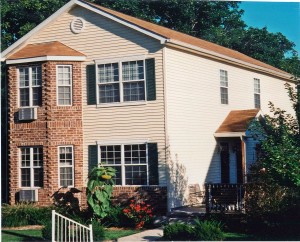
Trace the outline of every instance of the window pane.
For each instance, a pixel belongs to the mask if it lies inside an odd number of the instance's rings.
[[[21,168],[21,186],[24,187],[30,187],[30,179],[31,181],[30,172],[30,168]]]
[[[101,103],[120,102],[119,89],[119,85],[118,83],[116,84],[111,84],[99,85],[99,89],[100,103]]]
[[[43,187],[43,168],[34,168],[34,186],[37,187]]]
[[[113,177],[114,184],[117,185],[122,185],[122,177],[121,170],[121,166],[113,166],[113,167],[116,171],[116,175],[117,176]]]
[[[126,166],[125,169],[125,177],[126,175],[125,184],[128,185],[147,185],[147,168],[144,164],[143,166]]]
[[[110,64],[103,64],[98,66],[98,71],[99,83],[105,83],[114,82],[118,82],[119,80],[119,76],[118,63],[112,63]]]
[[[39,66],[37,67],[32,67],[32,86],[41,86],[42,78],[41,67]]]
[[[260,80],[258,79],[254,79],[254,92],[256,93],[260,93]]]
[[[24,167],[30,167],[30,148],[21,148],[21,166]]]
[[[43,157],[42,148],[38,148],[40,147],[36,148],[33,148],[33,166],[43,166]]]
[[[221,94],[221,104],[228,104],[228,89],[223,87],[220,88]]]
[[[60,186],[65,187],[74,185],[73,184],[73,180],[72,167],[61,167],[60,170]]]
[[[123,93],[124,97],[124,101],[132,101],[145,100],[145,94],[144,81],[140,81],[138,82],[134,82],[124,83],[123,87],[124,89]]]
[[[61,105],[71,105],[71,87],[58,87],[58,104]]]
[[[19,71],[19,78],[20,82],[18,83],[20,83],[20,87],[28,87],[29,85],[29,68],[20,68]]]
[[[32,90],[32,101],[33,106],[37,106],[41,105],[42,96],[41,87],[33,87]]]
[[[260,94],[254,94],[255,104],[255,108],[260,108],[261,107],[260,98]]]
[[[146,145],[144,144],[140,144],[138,145],[124,145],[124,154],[125,164],[146,164],[147,161],[146,156]]]
[[[29,100],[29,88],[21,88],[20,91],[20,105],[21,107],[28,106],[30,105]]]
[[[131,61],[129,62],[123,62],[122,65],[122,73],[123,81],[138,80],[144,79],[144,66],[143,61]]]
[[[121,164],[121,146],[117,145],[113,146],[100,146],[101,154],[101,164],[108,165]]]
[[[73,152],[72,147],[61,147],[59,148],[60,154],[59,153],[60,161],[60,165],[63,166],[72,166],[73,160]]]

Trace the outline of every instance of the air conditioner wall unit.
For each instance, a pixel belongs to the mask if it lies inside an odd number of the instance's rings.
[[[26,202],[24,201],[31,202],[37,202],[38,200],[38,190],[20,190],[19,193],[19,199],[20,203],[22,201]]]
[[[36,107],[33,107],[29,108],[22,108],[20,109],[18,115],[19,113],[19,119],[20,121],[31,120],[36,120],[37,118],[37,109]]]

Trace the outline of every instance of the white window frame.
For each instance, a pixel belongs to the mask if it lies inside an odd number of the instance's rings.
[[[257,108],[261,108],[261,95],[260,80],[259,78],[255,78],[253,79],[254,81],[254,107]],[[259,96],[259,104],[257,107],[256,96]]]
[[[114,142],[110,143],[102,143],[98,144],[98,164],[101,165],[101,146],[121,146],[121,164],[114,165],[108,164],[102,165],[108,167],[121,166],[121,178],[122,176],[121,182],[122,180],[121,185],[115,185],[118,186],[149,186],[149,169],[148,150],[148,144],[144,142],[131,142],[117,143]],[[145,145],[146,147],[146,163],[144,164],[125,164],[125,148],[124,150],[125,145]],[[146,166],[147,180],[147,184],[145,185],[126,185],[126,178],[125,167],[127,166]]]
[[[109,106],[121,104],[134,104],[145,103],[147,99],[146,72],[146,60],[145,55],[140,55],[138,56],[134,56],[119,58],[114,58],[99,60],[94,60],[95,64],[96,82],[96,93],[97,105],[104,106]],[[113,102],[101,103],[100,101],[99,86],[101,85],[99,82],[98,66],[104,64],[112,64],[117,62],[118,66],[118,71],[119,81],[117,82],[109,82],[112,83],[118,83],[119,85],[119,93],[120,101],[118,102]],[[144,73],[144,78],[141,80],[137,80],[123,81],[122,64],[122,63],[126,62],[130,62],[131,61],[143,61]],[[132,101],[124,101],[124,89],[123,87],[124,83],[136,82],[138,81],[143,81],[144,83],[144,100]]]
[[[228,75],[228,71],[221,69],[220,70],[220,79],[219,77],[220,81],[220,100],[222,105],[228,105],[229,103],[229,88]],[[225,90],[227,90],[227,98],[226,102],[223,103],[222,94],[222,89]],[[225,78],[225,81],[221,79],[223,78],[221,77]],[[224,84],[223,82],[225,82],[225,86]]]
[[[72,65],[56,65],[56,92],[57,102],[57,106],[72,106],[73,102],[73,90],[72,92],[73,86],[73,70]],[[59,85],[59,76],[58,78],[59,71],[58,73],[59,67],[69,67],[70,69],[70,85]],[[59,87],[70,87],[70,104],[59,104],[59,90],[58,92]]]
[[[67,188],[74,187],[74,182],[75,184],[74,179],[75,179],[74,174],[74,146],[72,145],[60,145],[62,146],[58,146],[57,153],[58,151],[58,186],[60,187],[64,187],[61,185],[60,172],[60,168],[67,168],[71,167],[72,169],[72,184],[67,186]],[[60,148],[71,148],[72,150],[72,165],[63,165],[62,167],[60,160]]]
[[[42,71],[42,67],[39,65],[34,65],[30,66],[21,66],[17,68],[18,70],[18,105],[20,108],[31,107],[38,107],[41,105],[33,105],[33,88],[37,87],[40,88],[40,92],[42,92]],[[28,73],[29,79],[28,81],[29,83],[28,87],[21,87],[20,82],[20,69],[28,69]],[[41,76],[40,85],[32,85],[32,68],[40,68],[41,74]],[[24,88],[29,89],[29,106],[21,106],[21,89],[26,89]],[[42,93],[41,94],[41,100],[38,102],[42,103]]]
[[[41,148],[42,155],[43,157],[43,147],[41,146],[22,146],[24,147],[19,147],[18,152],[19,150],[19,187],[23,189],[34,189],[43,188],[39,186],[34,186],[34,169],[38,168],[42,168],[44,172],[44,168],[43,159],[42,161],[42,165],[40,166],[34,166],[33,161],[33,149],[36,148]],[[23,149],[24,148],[29,148],[30,150],[30,165],[25,167],[22,166],[22,154],[21,149]],[[22,174],[21,170],[25,168],[28,169],[30,169],[30,186],[22,186]],[[44,176],[43,179],[42,183],[44,184]]]

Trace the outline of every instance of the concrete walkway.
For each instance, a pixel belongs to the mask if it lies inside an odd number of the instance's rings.
[[[118,242],[127,242],[144,241],[155,241],[160,240],[160,239],[163,235],[163,228],[155,228],[157,229],[148,230],[138,233],[129,236],[123,237],[118,239]]]

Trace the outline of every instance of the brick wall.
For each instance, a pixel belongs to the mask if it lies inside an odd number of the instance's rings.
[[[13,65],[9,66],[8,74],[9,112],[9,155],[10,165],[9,169],[10,173],[9,185],[10,189],[10,196],[9,200],[12,205],[16,202],[16,195],[20,189],[20,181],[19,148],[23,146],[43,146],[44,187],[38,191],[39,200],[38,204],[43,205],[52,204],[51,196],[59,189],[58,180],[58,146],[63,145],[73,145],[74,149],[75,179],[75,187],[83,187],[83,176],[82,172],[83,168],[82,160],[83,154],[83,149],[82,144],[83,140],[82,119],[82,89],[81,66],[81,62],[55,62],[51,61],[42,63],[33,63],[27,66],[40,65],[42,68],[42,104],[38,109],[38,119],[33,121],[23,122],[18,120],[19,103],[18,90],[18,67],[28,65]],[[72,106],[57,106],[56,93],[56,64],[72,65],[73,85],[72,90],[73,94],[72,101]]]

